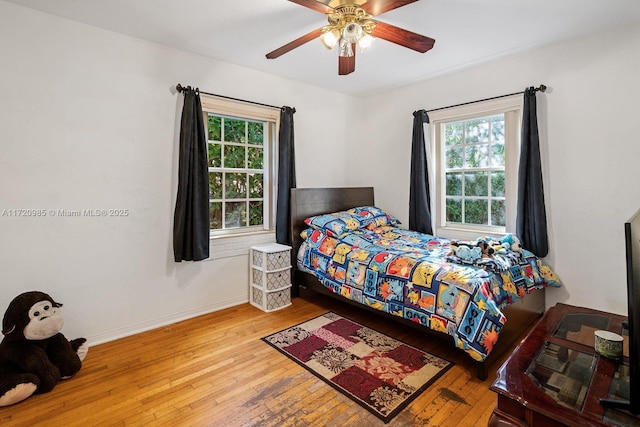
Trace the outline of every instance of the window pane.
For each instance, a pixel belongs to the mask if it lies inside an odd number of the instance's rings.
[[[463,165],[463,147],[456,147],[452,148],[448,148],[446,151],[446,168],[461,168]]]
[[[491,196],[496,197],[505,197],[505,173],[500,171],[491,172]]]
[[[245,168],[245,146],[225,145],[224,150],[224,167],[231,168]]]
[[[459,198],[446,198],[446,220],[449,222],[455,222],[462,223],[462,200]]]
[[[492,140],[497,141],[504,141],[505,137],[504,119],[504,115],[498,115],[500,116],[495,116],[491,118],[491,128]]]
[[[491,205],[492,225],[497,226],[505,226],[506,222],[505,221],[505,204],[504,200],[492,200]]]
[[[467,146],[465,150],[465,167],[471,168],[488,167],[489,161],[488,156],[489,146],[490,145],[486,144],[479,145]]]
[[[242,120],[237,120],[233,119],[225,118],[224,123],[224,141],[229,142],[246,143],[245,132],[246,122]]]
[[[505,167],[505,145],[502,141],[501,143],[493,143],[491,147],[491,166],[496,167]]]
[[[247,189],[246,174],[242,173],[226,173],[225,190],[225,199],[247,198]]]
[[[253,169],[263,169],[263,162],[264,150],[261,148],[248,147],[248,168]]]
[[[466,143],[470,143],[488,141],[489,133],[489,122],[488,118],[481,118],[479,119],[470,120],[466,122],[466,137],[465,139]]]
[[[208,143],[208,161],[209,167],[221,167],[222,163],[221,156],[222,158],[222,148],[221,144]]]
[[[273,152],[277,145],[277,123],[270,108],[262,108],[255,105],[245,109],[234,102],[217,99],[214,104],[203,103],[206,136],[208,140],[207,148],[209,180],[210,224],[212,235],[218,236],[249,233],[263,226],[269,229],[274,225],[271,220],[275,212],[275,207],[270,201],[274,199],[276,182],[270,178],[275,176],[275,160],[278,154]]]
[[[263,145],[264,135],[264,123],[260,122],[248,122],[248,141],[250,144]]]
[[[208,118],[208,139],[214,141],[221,141],[221,118],[217,116],[209,115]]]
[[[209,172],[209,191],[210,199],[222,199],[222,173],[214,172]]]
[[[481,224],[488,225],[488,200],[471,200],[465,199],[465,224]]]
[[[249,204],[249,225],[262,225],[264,221],[263,220],[263,201],[250,201]]]
[[[446,195],[451,196],[462,196],[462,173],[446,173]]]
[[[246,210],[246,202],[226,202],[225,205],[225,228],[236,228],[246,226],[246,219],[247,215]]]
[[[506,144],[512,144],[507,139],[511,137],[511,132],[507,132],[505,114],[501,113],[467,119],[451,118],[455,121],[436,126],[436,131],[440,133],[441,148],[445,154],[440,162],[439,177],[445,182],[439,181],[438,185],[444,184],[444,190],[438,203],[445,204],[444,214],[446,222],[466,224],[468,229],[482,232],[483,226],[505,227],[506,219],[506,174],[508,163],[506,156]],[[437,212],[442,212],[441,207]]]
[[[467,172],[464,174],[465,192],[465,196],[488,196],[488,176],[487,172]]]
[[[264,178],[263,174],[249,174],[249,198],[263,198],[263,182]]]
[[[210,229],[218,230],[222,228],[222,202],[211,202],[210,205]]]
[[[461,144],[463,141],[463,122],[459,122],[457,123],[447,123],[445,126],[445,142],[447,146],[458,144]]]

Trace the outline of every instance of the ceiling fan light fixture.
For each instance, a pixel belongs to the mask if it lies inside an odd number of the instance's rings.
[[[358,42],[364,33],[362,26],[355,22],[346,24],[342,31],[342,39],[350,43],[354,43]]]
[[[323,44],[327,49],[332,50],[335,46],[340,38],[340,32],[335,28],[328,28],[320,38]]]
[[[372,36],[364,32],[363,36],[358,40],[358,45],[361,51],[363,51],[369,47],[373,42],[376,39]]]
[[[350,57],[354,56],[354,44],[358,45],[361,51],[363,51],[370,46],[374,38],[371,34],[378,23],[374,20],[362,8],[355,6],[344,6],[337,9],[336,13],[327,14],[329,24],[321,28],[322,34],[320,38],[322,43],[327,49],[333,50],[337,43],[340,57]]]

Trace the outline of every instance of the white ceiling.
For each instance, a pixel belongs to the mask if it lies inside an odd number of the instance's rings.
[[[377,19],[434,38],[437,42],[432,50],[422,54],[382,40],[376,40],[368,50],[357,55],[355,72],[347,76],[337,76],[337,52],[326,50],[318,40],[314,40],[274,60],[265,59],[265,54],[298,37],[324,25],[327,21],[322,14],[285,0],[5,0],[13,3],[105,29],[307,83],[348,94],[359,95],[372,91],[381,91],[422,80],[495,58],[534,48],[538,46],[597,32],[602,30],[640,22],[640,0],[421,0],[381,15]]]

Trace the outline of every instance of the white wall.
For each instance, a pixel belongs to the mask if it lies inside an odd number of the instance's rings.
[[[215,241],[210,262],[174,264],[172,257],[172,226],[177,177],[179,120],[183,97],[174,90],[176,84],[199,86],[201,90],[274,105],[294,105],[299,186],[344,186],[347,168],[339,165],[328,174],[322,163],[312,160],[320,147],[330,150],[345,146],[349,97],[229,64],[178,51],[41,13],[0,1],[0,211],[15,209],[45,209],[46,217],[0,216],[0,312],[4,312],[11,299],[25,290],[44,290],[65,304],[65,336],[85,336],[93,344],[248,300],[247,247],[260,240],[274,241],[272,234],[251,239]],[[61,209],[128,209],[127,217],[66,217],[49,213]],[[324,122],[333,126],[317,126]]]
[[[538,95],[538,111],[551,250],[546,259],[564,282],[564,288],[547,292],[547,306],[560,302],[626,314],[626,275],[624,269],[623,223],[640,207],[640,144],[638,140],[638,100],[640,96],[640,26],[634,26],[550,46],[513,57],[498,60],[386,93],[370,96],[359,101],[361,110],[368,112],[359,117],[358,126],[359,138],[350,139],[350,153],[364,153],[364,159],[350,170],[349,182],[353,184],[371,183],[376,186],[376,203],[390,210],[406,223],[408,219],[409,172],[413,110],[436,108],[519,91],[528,86],[544,83],[550,88],[547,94]]]

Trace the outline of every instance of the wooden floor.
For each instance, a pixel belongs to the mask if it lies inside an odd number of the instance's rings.
[[[455,362],[455,366],[433,384],[390,422],[389,426],[485,426],[498,398],[488,389],[495,377],[495,371],[501,362],[492,367],[488,380],[482,382],[476,379],[474,362],[466,354],[453,348],[452,343],[415,330],[410,331],[363,311],[318,295],[295,298],[292,306],[272,313],[265,313],[250,305],[246,304],[90,348],[82,369],[75,377],[60,383],[50,393],[34,396],[13,406],[0,408],[0,425],[21,426],[257,426],[384,426],[383,422],[263,342],[260,338],[331,310],[422,349]]]

